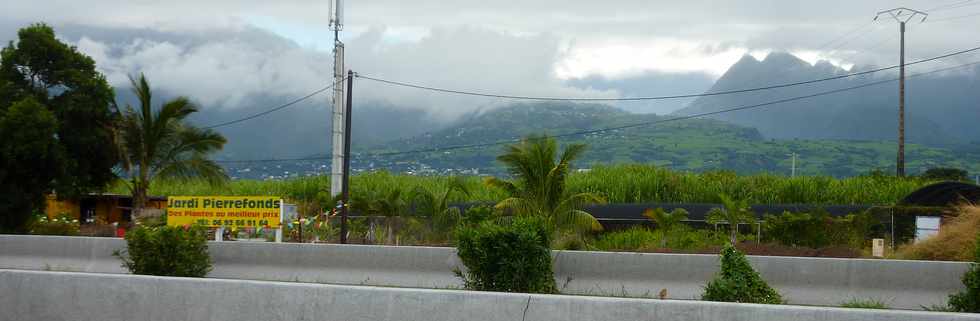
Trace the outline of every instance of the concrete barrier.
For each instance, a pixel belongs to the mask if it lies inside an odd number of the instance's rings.
[[[767,305],[555,295],[535,295],[485,292],[393,288],[238,280],[181,278],[64,272],[0,270],[0,286],[7,294],[0,297],[0,320],[96,320],[103,321],[126,320],[258,320],[395,321],[427,320],[509,321],[518,320],[555,321],[577,320],[746,321],[751,320],[790,321],[893,321],[904,320],[939,321],[979,320],[977,315],[933,312],[829,308],[777,305]]]
[[[215,278],[432,288],[461,288],[462,284],[452,271],[462,267],[452,248],[233,242],[211,242],[209,246],[215,269],[207,276]],[[835,306],[852,299],[877,299],[893,308],[910,309],[945,303],[948,295],[963,290],[960,278],[969,267],[969,263],[883,260],[777,257],[754,256],[749,259],[765,280],[793,304]],[[657,297],[663,288],[670,299],[698,299],[706,283],[718,270],[718,256],[708,255],[554,251],[556,280],[562,293],[592,295],[635,297]],[[108,273],[127,273],[120,266],[120,261],[111,255],[113,250],[126,247],[123,240],[111,238],[24,236],[1,235],[0,240],[0,268]]]

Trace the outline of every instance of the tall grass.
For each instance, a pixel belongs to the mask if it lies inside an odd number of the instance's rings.
[[[918,242],[913,243],[900,247],[896,255],[899,258],[907,259],[961,261],[975,261],[975,244],[977,236],[980,231],[980,206],[959,206],[952,215],[943,218],[944,222],[939,234]]]
[[[698,173],[678,172],[649,165],[615,165],[595,168],[588,172],[571,174],[567,182],[567,190],[571,193],[592,192],[605,196],[610,203],[656,202],[679,203],[719,203],[718,195],[725,194],[757,204],[799,203],[804,204],[863,204],[886,205],[893,204],[909,193],[931,182],[915,178],[899,178],[883,176],[856,177],[840,179],[829,177],[808,176],[792,178],[766,174],[740,176],[730,172],[714,172]],[[180,182],[154,182],[150,189],[150,195],[269,195],[280,196],[293,201],[311,200],[329,191],[329,175],[278,180],[236,180],[219,187],[213,187],[202,181]],[[419,187],[435,191],[445,190],[449,177],[425,177],[379,172],[372,172],[351,176],[351,192],[355,194],[372,190],[386,192],[396,187],[407,192]],[[481,177],[465,177],[464,182],[470,190],[470,195],[451,200],[455,202],[498,201],[506,196],[505,192],[482,185]],[[113,187],[114,192],[129,193],[123,186]]]

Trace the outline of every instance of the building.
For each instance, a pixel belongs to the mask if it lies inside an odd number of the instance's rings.
[[[58,200],[54,194],[47,195],[45,214],[50,218],[55,218],[62,214],[66,214],[78,220],[83,224],[96,222],[101,220],[106,223],[121,222],[131,222],[132,197],[128,195],[116,194],[92,194],[82,195],[76,199],[70,199]],[[147,208],[166,209],[167,203],[167,197],[148,196]]]

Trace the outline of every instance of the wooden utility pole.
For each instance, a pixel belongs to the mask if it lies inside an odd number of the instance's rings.
[[[905,176],[905,37],[906,23],[913,18],[919,15],[923,16],[922,23],[928,17],[927,13],[902,7],[893,9],[881,11],[876,14],[874,20],[876,20],[883,14],[888,14],[899,23],[900,31],[900,42],[899,87],[898,134],[898,148],[896,166],[896,174],[899,178]]]

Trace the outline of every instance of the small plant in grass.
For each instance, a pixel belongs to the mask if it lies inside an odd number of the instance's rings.
[[[707,285],[701,299],[709,301],[774,304],[781,304],[783,301],[780,294],[769,286],[751,266],[745,255],[730,245],[724,248],[721,253],[721,269],[719,275]]]
[[[687,219],[688,213],[684,208],[677,208],[670,212],[666,212],[663,208],[657,208],[655,209],[647,209],[642,215],[656,223],[658,229],[661,233],[661,248],[667,247],[667,238],[668,232],[672,231],[677,225],[681,224],[683,220]]]
[[[208,252],[206,228],[197,226],[184,228],[179,227],[162,226],[158,227],[139,227],[127,233],[125,237],[128,248],[124,251],[115,251],[113,255],[119,257],[123,262],[122,266],[134,274],[165,276],[198,277],[203,277],[212,269],[212,263]]]
[[[714,208],[708,212],[706,219],[709,224],[725,224],[729,225],[730,235],[730,242],[733,247],[737,244],[738,228],[739,224],[754,222],[755,216],[747,201],[743,199],[734,199],[725,194],[720,194],[719,197],[723,206],[722,208]]]
[[[458,255],[467,269],[465,273],[458,270],[454,272],[464,281],[466,288],[473,290],[530,293],[556,293],[557,289],[553,274],[550,247],[549,229],[542,217],[515,217],[512,222],[502,224],[486,221],[476,226],[463,226],[456,232]]]
[[[949,305],[951,309],[957,312],[963,312],[980,313],[980,235],[978,235],[975,247],[975,261],[961,279],[967,290],[954,294],[949,297]]]
[[[841,307],[848,308],[878,309],[887,309],[889,308],[883,301],[875,299],[860,299],[854,298],[854,299],[841,303]]]

